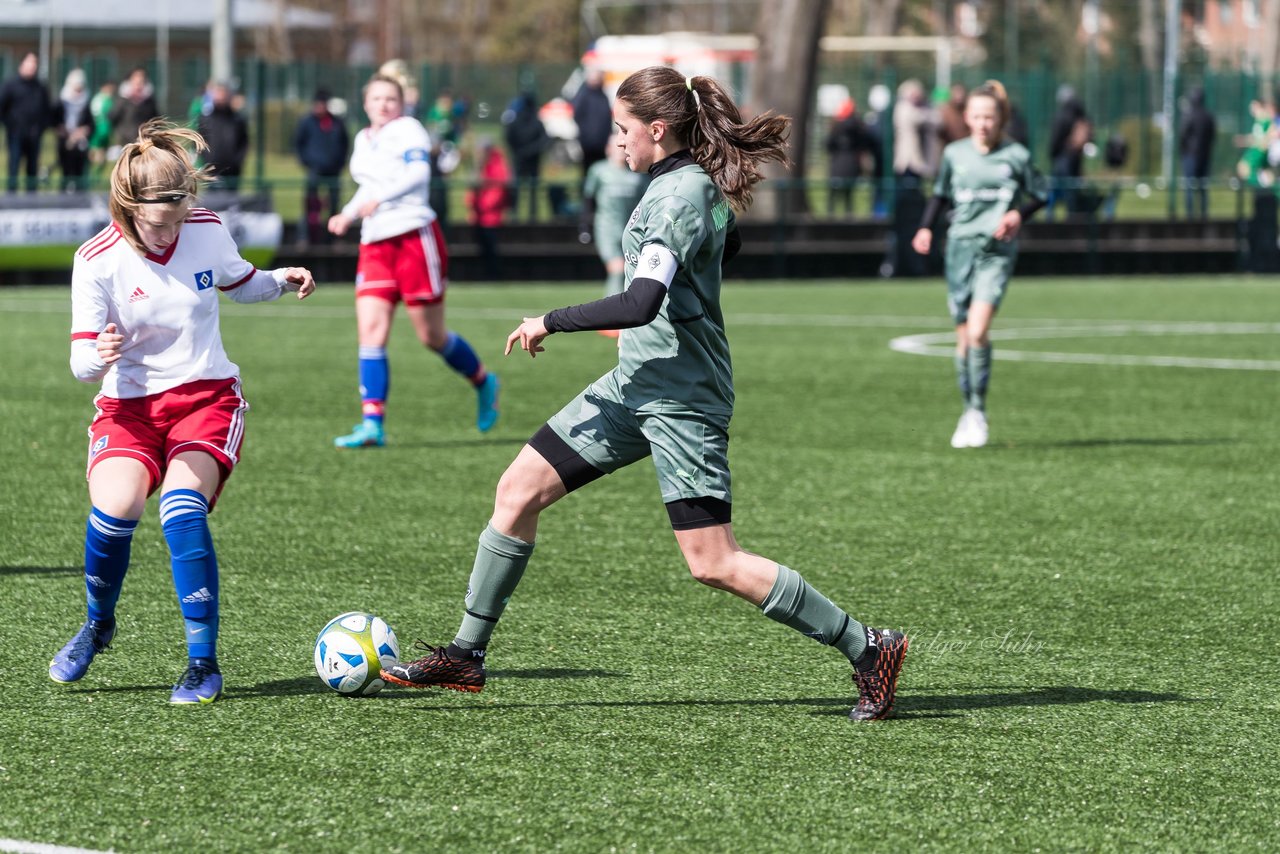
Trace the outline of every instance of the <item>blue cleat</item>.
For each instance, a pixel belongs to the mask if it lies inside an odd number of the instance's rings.
[[[190,663],[174,687],[169,702],[173,704],[205,704],[213,702],[222,696],[223,679],[216,663],[209,659],[197,659]]]
[[[477,387],[478,404],[477,417],[477,427],[480,432],[486,432],[492,428],[499,416],[498,405],[498,400],[500,384],[497,375],[489,373],[483,383]]]
[[[64,684],[76,682],[85,675],[96,654],[107,649],[115,633],[115,625],[113,621],[108,627],[88,619],[69,642],[54,656],[49,666],[49,676],[53,681]]]
[[[385,438],[382,423],[366,419],[354,428],[352,433],[335,438],[334,443],[337,448],[351,449],[352,448],[381,447],[385,445]]]

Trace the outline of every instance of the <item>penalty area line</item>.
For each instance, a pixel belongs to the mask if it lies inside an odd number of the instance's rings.
[[[0,852],[8,852],[8,854],[109,854],[109,851],[55,845],[43,843],[0,838]]]

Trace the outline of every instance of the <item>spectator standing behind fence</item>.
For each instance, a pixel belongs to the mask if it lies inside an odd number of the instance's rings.
[[[604,75],[598,68],[588,71],[584,82],[574,97],[572,104],[574,120],[578,130],[578,137],[582,152],[582,168],[584,179],[593,164],[604,160],[607,155],[607,148],[613,129],[612,108],[607,95],[603,89]]]
[[[953,82],[949,88],[947,98],[938,109],[937,135],[939,143],[939,151],[947,145],[969,136],[969,130],[964,119],[964,108],[967,96],[966,86]]]
[[[1056,206],[1060,202],[1064,205],[1068,216],[1078,211],[1078,186],[1083,174],[1084,149],[1092,136],[1092,126],[1085,109],[1072,87],[1065,85],[1059,87],[1057,95],[1057,111],[1050,127],[1049,152],[1052,178],[1045,218],[1052,220]]]
[[[204,159],[205,164],[211,167],[213,176],[217,179],[219,189],[237,192],[249,146],[248,126],[245,117],[233,106],[231,91],[225,83],[215,83],[211,91],[211,103],[209,111],[200,117],[198,130],[209,146]]]
[[[1208,195],[1207,184],[1216,132],[1216,122],[1212,114],[1205,106],[1205,93],[1201,87],[1194,87],[1188,92],[1187,103],[1179,128],[1179,145],[1183,175],[1187,183],[1185,187],[1186,210],[1188,219],[1206,219],[1208,215]]]
[[[855,102],[850,98],[841,103],[834,116],[834,120],[825,143],[829,158],[829,188],[827,210],[829,215],[834,214],[838,205],[848,215],[854,212],[853,195],[857,182],[862,173],[861,161],[864,154],[873,152],[878,143],[871,136],[857,112]]]
[[[127,79],[120,85],[117,97],[112,105],[109,117],[115,136],[115,145],[122,146],[136,142],[140,126],[149,120],[159,117],[159,112],[154,96],[154,89],[144,68],[138,67],[131,71]]]
[[[505,128],[505,139],[512,156],[515,181],[512,194],[512,212],[518,215],[520,198],[523,193],[527,199],[526,221],[536,218],[538,183],[542,156],[550,144],[550,139],[542,122],[538,116],[538,104],[536,96],[531,90],[518,95],[501,117]]]
[[[621,133],[610,137],[606,160],[593,164],[584,181],[582,218],[580,224],[580,239],[594,240],[597,252],[606,268],[605,297],[621,294],[624,289],[625,266],[622,246],[624,230],[648,188],[651,178],[647,172],[635,172],[628,167]],[[619,338],[619,330],[599,330],[606,337]]]
[[[331,94],[326,88],[315,91],[310,111],[298,122],[294,136],[294,149],[299,161],[306,171],[304,204],[307,240],[311,243],[328,242],[327,221],[340,211],[341,174],[346,162],[350,147],[348,131],[342,119],[331,112],[329,105]],[[322,213],[326,207],[321,197],[322,191],[328,195],[327,213]]]
[[[87,189],[87,171],[89,156],[89,140],[94,125],[85,75],[82,69],[75,68],[68,72],[53,112],[53,124],[58,141],[57,149],[62,180],[61,187],[64,192]]]
[[[38,164],[42,135],[51,126],[52,117],[48,92],[43,82],[38,79],[39,57],[33,52],[27,52],[19,63],[17,74],[0,85],[0,121],[5,127],[8,156],[8,192],[17,192],[19,170],[25,165],[25,187],[28,192],[36,192],[39,170]]]
[[[93,128],[89,142],[89,158],[96,175],[99,168],[107,162],[109,150],[111,146],[111,124],[109,115],[116,97],[117,85],[115,81],[109,80],[103,83],[90,101],[89,107],[93,122]]]
[[[476,241],[480,249],[480,255],[485,277],[490,280],[500,280],[502,276],[500,257],[498,247],[498,236],[509,201],[510,171],[500,147],[492,139],[484,138],[480,140],[480,165],[477,176],[477,185],[467,191],[468,220],[472,224]]]
[[[910,250],[909,243],[924,209],[924,200],[921,189],[930,172],[929,148],[935,136],[936,116],[927,101],[924,86],[919,80],[909,79],[900,84],[892,116],[894,139],[893,145],[895,238],[889,267],[899,274],[909,276],[922,275],[926,270],[925,259]]]

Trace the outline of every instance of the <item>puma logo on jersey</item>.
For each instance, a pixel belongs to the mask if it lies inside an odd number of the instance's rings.
[[[129,298],[129,303],[135,303],[144,300],[149,299],[149,295],[140,287],[135,287]]]
[[[669,211],[664,211],[663,214],[667,220],[673,227],[678,225],[679,219],[675,217],[673,217]]]

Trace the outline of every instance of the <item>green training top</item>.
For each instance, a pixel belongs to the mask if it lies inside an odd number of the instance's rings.
[[[1019,143],[1004,140],[985,155],[977,150],[971,138],[964,138],[946,146],[943,152],[941,167],[934,186],[934,194],[951,202],[953,207],[951,223],[947,233],[949,239],[991,237],[1004,214],[1015,206],[1024,195],[1044,200],[1046,196],[1044,185],[1027,149]]]
[[[621,331],[618,374],[625,406],[635,411],[731,415],[734,401],[731,360],[720,302],[722,258],[727,234],[735,222],[731,208],[709,175],[682,151],[656,165],[654,179],[630,218],[622,239],[626,284],[645,273],[636,269],[643,247],[656,243],[671,251],[679,265],[657,317],[645,326]]]
[[[624,166],[602,160],[595,163],[589,168],[585,178],[582,193],[584,198],[595,198],[594,227],[598,241],[603,234],[611,238],[618,237],[632,212],[642,197],[650,181],[648,173],[637,173]]]

